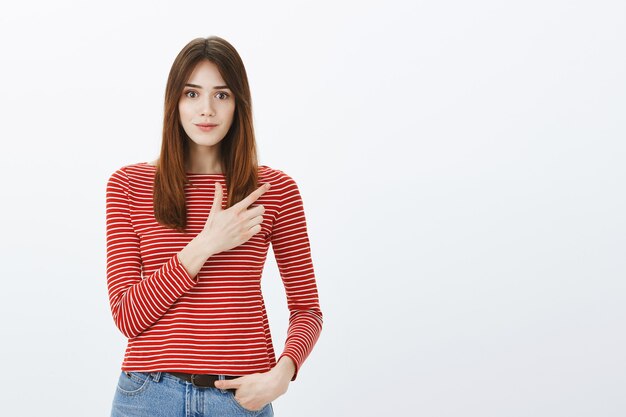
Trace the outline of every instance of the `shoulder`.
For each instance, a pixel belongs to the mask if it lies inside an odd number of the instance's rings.
[[[156,167],[148,162],[137,162],[135,163],[127,164],[120,167],[115,170],[110,176],[125,176],[129,177],[136,176],[149,176],[154,174]]]
[[[260,175],[260,183],[270,182],[271,187],[267,194],[268,196],[272,196],[279,201],[281,207],[291,207],[291,208],[302,205],[302,196],[298,185],[295,179],[289,174],[282,170],[265,166],[265,175]]]
[[[111,173],[108,180],[108,186],[120,186],[127,188],[131,182],[145,180],[149,179],[154,177],[155,167],[146,162],[137,162],[124,165],[118,168]]]
[[[273,188],[283,189],[288,188],[297,188],[296,180],[290,175],[284,171],[279,169],[270,167],[266,165],[259,165],[259,179],[261,183],[268,182],[271,184]]]

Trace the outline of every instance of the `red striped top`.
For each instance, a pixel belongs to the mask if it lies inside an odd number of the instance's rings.
[[[224,208],[228,197],[224,174],[186,174],[192,184],[185,186],[187,209],[187,234],[161,226],[154,218],[152,194],[156,167],[144,161],[121,167],[110,176],[106,189],[107,284],[111,311],[115,324],[128,339],[121,370],[142,372],[165,371],[234,375],[238,376],[270,370],[277,363],[261,289],[261,277],[268,249],[271,244],[285,289],[290,317],[284,350],[278,359],[288,355],[296,365],[295,380],[301,365],[317,342],[322,328],[323,316],[320,308],[302,199],[296,182],[284,172],[264,165],[259,165],[259,184],[270,182],[272,187],[249,207],[262,204],[265,208],[261,231],[241,245],[209,257],[194,281],[176,255],[204,228],[214,196],[214,182],[222,182]]]

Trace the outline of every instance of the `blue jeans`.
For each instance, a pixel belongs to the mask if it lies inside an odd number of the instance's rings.
[[[197,387],[191,383],[164,372],[127,372],[121,371],[118,381],[112,405],[111,417],[170,417],[247,416],[274,417],[273,407],[271,401],[258,411],[248,410],[238,403],[233,392],[229,390],[210,387]],[[223,374],[218,376],[220,380],[225,379]]]

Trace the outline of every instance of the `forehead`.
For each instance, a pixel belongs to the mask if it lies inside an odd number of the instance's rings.
[[[211,88],[218,85],[224,85],[225,83],[216,64],[207,60],[202,60],[196,64],[187,81],[189,83],[200,85],[207,88]]]

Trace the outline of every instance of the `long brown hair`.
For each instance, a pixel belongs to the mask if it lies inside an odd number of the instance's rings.
[[[235,100],[235,108],[231,127],[220,143],[220,158],[226,181],[228,198],[226,209],[244,198],[258,187],[258,162],[252,116],[251,97],[247,75],[242,61],[238,53],[230,43],[218,36],[211,36],[206,38],[197,38],[191,41],[180,51],[171,68],[167,82],[165,95],[162,145],[155,176],[153,196],[155,217],[158,223],[185,233],[187,218],[184,186],[189,183],[185,168],[189,159],[189,139],[180,122],[178,106],[184,87],[196,64],[205,59],[215,64],[226,84],[233,93]]]

